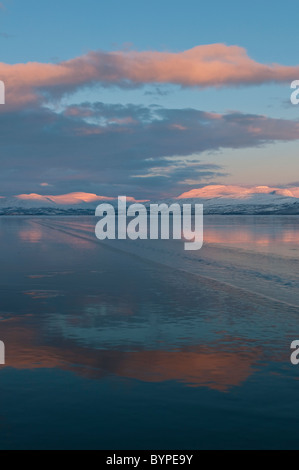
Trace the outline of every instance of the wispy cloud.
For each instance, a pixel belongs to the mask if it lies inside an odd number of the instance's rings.
[[[4,32],[0,32],[0,37],[7,39],[12,38],[10,37],[14,37],[13,36],[9,34]]]

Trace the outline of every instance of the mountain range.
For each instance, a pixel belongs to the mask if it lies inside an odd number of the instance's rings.
[[[138,201],[131,197],[127,197],[128,203],[141,202],[147,206],[151,203],[157,203],[204,204],[204,214],[233,214],[256,215],[281,214],[292,214],[299,215],[299,187],[279,188],[264,186],[249,187],[233,185],[211,185],[188,191],[177,197],[156,201]],[[117,207],[117,198],[111,198],[89,193],[77,192],[61,195],[24,194],[8,197],[0,197],[0,215],[93,215],[96,207],[101,203],[108,202]]]

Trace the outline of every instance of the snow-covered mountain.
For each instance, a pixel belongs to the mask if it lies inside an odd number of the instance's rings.
[[[50,195],[28,194],[23,194],[11,197],[0,197],[0,215],[17,215],[21,214],[28,215],[45,215],[84,214],[94,214],[95,208],[101,203],[107,202],[117,206],[117,198],[111,198],[89,193],[76,192],[67,194],[54,196]],[[127,200],[130,202],[138,202],[133,198],[128,196]]]
[[[299,214],[299,187],[287,188],[276,188],[265,186],[244,187],[240,186],[211,185],[184,193],[176,199],[181,203],[187,203],[191,204],[200,203],[204,205],[205,214]]]
[[[182,194],[176,198],[157,201],[137,201],[131,197],[127,197],[128,203],[143,202],[147,207],[152,202],[178,203],[183,204],[188,203],[193,205],[197,203],[203,204],[205,214],[299,214],[299,188],[274,188],[266,186],[245,187],[241,186],[210,185],[202,188],[192,190]],[[10,197],[0,197],[0,215],[79,215],[88,214],[93,215],[96,207],[103,202],[108,202],[117,207],[117,199],[82,192],[55,196],[34,194],[26,194]]]

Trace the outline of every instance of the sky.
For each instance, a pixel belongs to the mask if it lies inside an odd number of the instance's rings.
[[[195,0],[175,1],[95,0],[75,1],[3,0],[0,4],[0,78],[5,84],[6,105],[0,105],[1,170],[0,177],[0,196],[35,193],[56,195],[74,192],[83,192],[112,197],[125,194],[139,199],[174,197],[191,190],[212,184],[287,187],[299,185],[298,165],[299,107],[290,104],[291,82],[299,79],[299,60],[298,55],[299,33],[295,1],[274,2],[204,1]]]

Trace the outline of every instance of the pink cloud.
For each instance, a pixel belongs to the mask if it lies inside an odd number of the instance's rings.
[[[187,127],[183,126],[179,124],[173,124],[169,127],[172,129],[179,130],[179,131],[183,131],[187,130]]]
[[[22,106],[36,102],[42,98],[38,91],[49,91],[62,93],[71,91],[77,88],[95,83],[124,86],[128,82],[136,86],[149,83],[174,84],[186,87],[217,87],[260,84],[274,82],[285,82],[290,81],[299,76],[299,66],[285,66],[277,64],[265,64],[259,63],[250,58],[244,48],[236,46],[228,46],[224,44],[201,45],[179,53],[150,51],[140,52],[136,51],[96,52],[91,52],[86,55],[67,61],[56,64],[32,63],[10,65],[0,62],[0,78],[6,83],[7,93],[7,104],[11,106]]]

